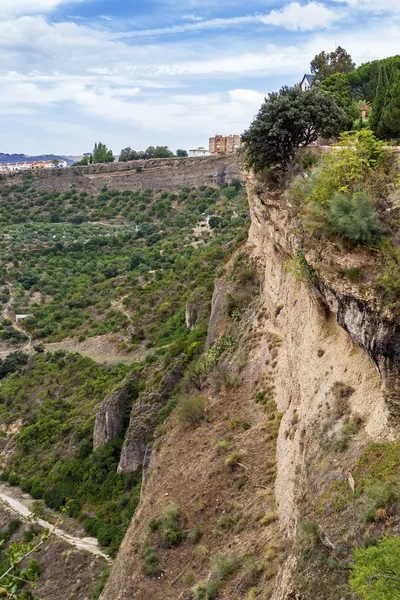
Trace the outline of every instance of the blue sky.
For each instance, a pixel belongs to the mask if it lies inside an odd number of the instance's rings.
[[[95,141],[104,141],[116,154],[126,145],[141,150],[151,145],[167,145],[173,150],[207,145],[209,136],[216,134],[241,133],[252,120],[267,93],[285,84],[293,85],[308,71],[311,59],[322,50],[330,51],[340,44],[350,52],[357,64],[398,53],[400,46],[400,4],[398,0],[308,0],[290,1],[262,0],[242,2],[229,0],[0,0],[0,87],[1,99],[0,124],[0,152],[80,154],[91,150]]]

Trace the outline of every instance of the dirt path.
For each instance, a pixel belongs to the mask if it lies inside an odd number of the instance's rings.
[[[10,320],[14,328],[22,334],[28,337],[28,340],[26,344],[21,350],[29,352],[32,350],[32,338],[19,324],[16,318],[15,312],[12,309],[15,297],[15,292],[14,287],[11,283],[7,281],[9,292],[9,299],[4,309],[3,313],[3,317]]]
[[[79,550],[84,550],[92,554],[105,558],[108,562],[112,562],[109,556],[102,552],[97,540],[94,538],[87,537],[83,538],[78,538],[68,534],[58,527],[54,529],[54,526],[50,523],[42,519],[38,518],[20,501],[4,493],[0,493],[0,502],[19,516],[28,521],[38,524],[43,528],[52,531],[55,536],[65,541]]]
[[[131,321],[131,317],[124,307],[123,302],[123,300],[129,296],[129,294],[127,294],[123,296],[118,300],[114,300],[112,303],[112,308],[119,310],[121,312]]]

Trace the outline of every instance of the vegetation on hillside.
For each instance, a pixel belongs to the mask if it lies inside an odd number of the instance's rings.
[[[45,502],[49,508],[58,510],[65,506],[71,517],[81,520],[87,533],[96,537],[115,554],[139,500],[141,472],[129,476],[117,473],[124,433],[100,448],[93,450],[93,430],[96,411],[108,394],[122,385],[126,391],[124,428],[128,426],[131,408],[141,395],[157,384],[172,361],[177,359],[190,370],[203,349],[214,282],[220,268],[243,237],[248,225],[245,195],[238,180],[220,188],[185,189],[177,193],[147,190],[118,192],[104,188],[97,196],[91,196],[74,188],[63,194],[38,192],[31,178],[26,177],[23,184],[2,187],[0,208],[1,298],[3,309],[11,302],[11,312],[30,314],[23,323],[24,331],[34,339],[36,354],[29,359],[26,353],[17,351],[1,362],[0,419],[5,435],[10,435],[11,450],[2,478]],[[67,337],[82,342],[86,337],[111,335],[127,357],[137,348],[143,348],[140,361],[128,365],[104,366],[78,354],[69,354],[62,350],[47,354],[41,342],[61,341]],[[0,337],[16,345],[26,341],[3,319]],[[188,328],[185,312],[188,304],[191,322]],[[161,423],[171,411],[167,409],[160,416]],[[8,434],[18,423],[17,434]]]
[[[146,159],[161,158],[170,158],[174,156],[174,153],[166,146],[155,146],[157,147],[150,146],[144,151],[136,151],[129,147],[123,149],[120,154],[119,161],[122,162],[126,162],[132,160]],[[177,151],[176,156],[180,157],[184,157],[188,155],[186,151],[181,149]]]

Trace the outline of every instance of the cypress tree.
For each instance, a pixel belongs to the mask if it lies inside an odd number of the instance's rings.
[[[379,69],[378,82],[377,88],[373,104],[373,108],[369,123],[370,127],[375,133],[379,135],[378,131],[383,128],[380,127],[383,113],[385,106],[387,96],[388,86],[388,79],[386,67],[385,65],[380,65]]]
[[[378,128],[378,133],[382,133],[388,137],[399,137],[400,133],[400,74],[398,70],[393,70],[389,83],[389,88],[380,126]]]

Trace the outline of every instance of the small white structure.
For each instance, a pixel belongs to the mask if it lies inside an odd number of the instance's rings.
[[[309,74],[305,74],[300,84],[300,88],[304,91],[308,90],[311,87],[314,76]]]
[[[193,149],[189,150],[189,156],[193,157],[204,156],[210,156],[211,154],[209,150],[208,150],[204,147],[198,147],[197,149]]]

